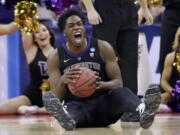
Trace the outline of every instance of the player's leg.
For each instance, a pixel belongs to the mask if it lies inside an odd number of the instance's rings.
[[[107,95],[108,107],[107,105],[108,111],[106,111],[110,114],[107,114],[112,116],[112,117],[116,115],[121,115],[123,111],[124,112],[134,112],[139,113],[140,117],[140,123],[141,127],[146,128],[150,127],[154,119],[156,111],[159,106],[161,99],[161,95],[159,87],[156,85],[150,85],[145,95],[145,104],[141,102],[137,96],[135,95],[127,88],[114,89],[111,93]]]
[[[49,114],[56,118],[59,122],[62,127],[67,130],[72,130],[76,128],[77,127],[86,127],[88,125],[88,121],[83,110],[84,106],[83,103],[72,101],[65,103],[64,107],[62,104],[61,104],[59,99],[51,92],[46,92],[44,96],[43,97],[43,101],[44,105],[46,108]]]
[[[138,115],[139,113],[135,111],[141,102],[137,96],[132,93],[132,91],[127,88],[119,88],[110,90],[109,91],[106,95],[100,97],[96,102],[94,112],[95,122],[94,122],[96,126],[107,126],[111,124],[116,122],[120,118],[123,113],[127,111],[130,112],[136,112]]]
[[[140,100],[130,89],[126,88],[119,88],[111,90],[107,96],[106,94],[106,100],[108,101],[107,105],[112,109],[109,109],[109,114],[117,113],[122,114],[124,112],[136,112],[137,107],[141,104],[141,101]]]
[[[75,120],[76,124],[76,128],[82,127],[86,127],[90,126],[88,117],[86,116],[90,113],[89,112],[88,110],[92,107],[91,106],[90,104],[86,104],[86,102],[68,101],[70,102],[65,103],[64,107],[73,119]]]
[[[140,119],[140,123],[141,127],[145,128],[145,129],[149,128],[152,124],[154,120],[155,114],[160,104],[161,100],[161,93],[160,89],[158,85],[153,85],[155,84],[151,85],[150,85],[147,90],[145,94],[145,99],[144,101],[146,106],[145,107],[145,111],[141,114]]]
[[[57,119],[62,127],[67,130],[71,130],[75,129],[76,125],[76,123],[74,119],[72,117],[63,106],[60,101],[59,99],[53,92],[49,91],[50,92],[46,92],[43,97],[43,102],[45,107],[50,115],[51,115]]]

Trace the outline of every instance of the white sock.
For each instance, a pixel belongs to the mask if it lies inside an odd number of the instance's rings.
[[[145,103],[141,103],[136,109],[136,111],[139,111],[140,117],[142,115],[145,110]]]
[[[24,105],[20,106],[17,110],[17,112],[20,114],[35,114],[37,112],[38,106],[33,105],[35,106],[29,106]]]

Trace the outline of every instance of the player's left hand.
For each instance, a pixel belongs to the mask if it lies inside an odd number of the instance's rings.
[[[107,82],[102,81],[97,81],[96,83],[97,85],[96,89],[102,89],[106,88],[106,86]]]
[[[108,82],[101,81],[101,77],[100,77],[98,72],[95,72],[96,76],[96,90],[106,88],[106,83]]]
[[[101,81],[101,77],[100,77],[98,72],[94,71],[96,76],[96,89],[100,89],[105,87],[103,81]]]

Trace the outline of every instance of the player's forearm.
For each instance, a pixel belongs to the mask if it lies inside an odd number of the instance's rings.
[[[119,79],[115,79],[107,82],[105,82],[105,84],[104,88],[107,89],[121,88],[123,87],[123,85],[122,81],[119,80]]]

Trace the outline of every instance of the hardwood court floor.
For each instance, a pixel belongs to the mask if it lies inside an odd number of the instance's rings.
[[[180,135],[180,114],[157,114],[154,122],[151,128],[147,130],[142,130],[144,129],[140,128],[139,123],[122,122],[118,121],[118,122],[106,128],[83,128],[77,129],[74,131],[66,131],[60,127],[57,121],[53,122],[52,123],[52,118],[47,115],[38,115],[24,116],[20,115],[8,116],[0,116],[0,135]]]

